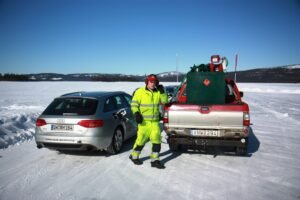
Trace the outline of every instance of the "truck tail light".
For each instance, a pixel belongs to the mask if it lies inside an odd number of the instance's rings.
[[[163,123],[169,123],[168,115],[166,111],[164,114],[163,121]]]
[[[246,126],[250,126],[250,114],[248,112],[244,112],[243,115],[243,125]]]
[[[39,117],[36,121],[36,126],[38,127],[43,126],[47,124],[45,120],[40,118]]]
[[[104,121],[102,120],[82,120],[78,122],[78,126],[79,125],[86,128],[93,128],[102,127],[104,125]]]

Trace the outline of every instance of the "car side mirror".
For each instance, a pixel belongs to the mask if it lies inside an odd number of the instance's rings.
[[[241,98],[242,96],[243,98],[244,94],[241,90],[239,93]]]

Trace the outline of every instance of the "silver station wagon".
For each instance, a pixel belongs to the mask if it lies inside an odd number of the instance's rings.
[[[137,126],[130,108],[131,96],[124,92],[76,92],[72,93],[66,94],[54,99],[41,115],[38,118],[36,122],[35,136],[35,140],[38,148],[47,147],[45,148],[60,150],[104,150],[111,154],[115,154],[120,152],[124,141],[136,135],[137,131]]]

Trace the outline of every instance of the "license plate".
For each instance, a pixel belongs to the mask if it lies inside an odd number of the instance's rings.
[[[192,136],[200,136],[215,137],[220,137],[220,130],[191,130],[190,133]]]
[[[51,130],[68,131],[73,131],[74,127],[73,125],[64,125],[54,124],[52,125],[51,126]]]

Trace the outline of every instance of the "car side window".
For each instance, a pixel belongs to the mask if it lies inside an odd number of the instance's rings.
[[[126,104],[121,96],[118,95],[114,97],[115,99],[117,108],[120,109],[126,107]]]
[[[108,112],[116,110],[117,108],[115,101],[116,100],[112,97],[111,97],[107,99],[106,100],[104,104],[104,112]]]
[[[133,98],[129,95],[124,94],[125,101],[127,105],[127,107],[130,107],[132,99]]]

